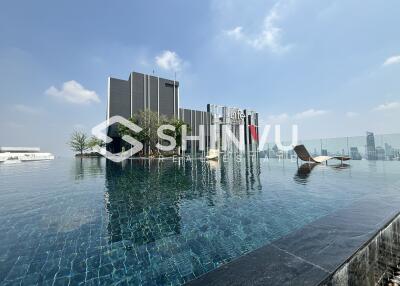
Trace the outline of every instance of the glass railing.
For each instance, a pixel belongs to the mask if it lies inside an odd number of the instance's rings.
[[[312,156],[321,156],[319,155],[332,156],[337,155],[348,156],[355,160],[400,160],[400,134],[392,134],[376,135],[369,133],[364,136],[347,137],[309,140],[299,140],[298,144],[303,144]],[[282,151],[274,144],[266,144],[265,148],[261,152],[263,156],[271,158],[290,158],[295,155],[294,150],[286,151]],[[282,144],[286,146],[291,144],[291,142],[283,142]]]

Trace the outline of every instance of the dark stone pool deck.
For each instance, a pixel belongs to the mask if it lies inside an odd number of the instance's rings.
[[[338,211],[321,218],[316,221],[297,230],[271,243],[244,255],[186,284],[188,285],[318,285],[330,276],[359,249],[366,243],[400,211],[400,196],[379,195],[366,197]]]

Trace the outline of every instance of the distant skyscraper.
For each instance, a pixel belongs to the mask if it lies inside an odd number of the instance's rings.
[[[400,150],[399,149],[395,149],[393,153],[394,153],[393,158],[395,160],[396,160],[400,161]]]
[[[377,159],[376,152],[375,142],[374,133],[370,132],[367,132],[366,139],[366,145],[367,159],[370,160],[375,160]]]
[[[392,147],[392,146],[387,143],[385,143],[385,151],[386,155],[390,161],[391,160],[394,158],[394,151]]]
[[[378,146],[377,148],[376,146],[376,159],[379,160],[385,160],[386,158],[385,149],[382,147]]]
[[[322,157],[323,156],[327,156],[328,154],[328,153],[327,149],[322,149],[321,152]]]
[[[362,158],[361,154],[359,152],[357,147],[351,147],[350,150],[350,155],[352,160],[361,160]]]

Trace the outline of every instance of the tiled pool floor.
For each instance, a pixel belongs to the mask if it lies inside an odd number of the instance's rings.
[[[122,164],[108,164],[102,159],[91,159],[77,160],[58,159],[53,162],[37,162],[15,165],[0,165],[0,284],[5,285],[100,285],[178,285],[189,281],[229,261],[294,231],[365,196],[378,192],[390,194],[399,190],[400,162],[352,162],[350,167],[317,166],[311,171],[297,169],[297,165],[288,161],[248,161],[211,164],[199,161],[182,163],[167,161],[129,161]]]

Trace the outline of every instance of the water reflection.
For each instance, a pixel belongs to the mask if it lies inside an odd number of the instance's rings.
[[[399,193],[399,178],[400,162],[385,162],[351,161],[351,169],[323,165],[303,171],[302,167],[298,172],[296,165],[274,160],[262,163],[262,176],[260,184],[260,166],[257,160],[244,159],[240,162],[215,162],[158,160],[128,161],[121,164],[107,163],[103,160],[85,158],[71,161],[33,162],[0,168],[0,223],[1,227],[0,264],[0,277],[6,280],[3,284],[55,284],[63,282],[72,285],[85,284],[108,285],[124,284],[135,285],[180,285],[242,255],[269,243],[319,218],[356,202],[365,197],[386,199]],[[309,181],[306,186],[300,185],[292,178],[297,172],[299,177]]]
[[[298,168],[295,174],[294,179],[295,182],[300,184],[305,185],[309,182],[309,178],[311,173],[316,166],[318,166],[322,168],[331,168],[337,170],[343,170],[351,168],[349,164],[341,164],[329,165],[325,166],[317,163],[305,163],[298,167]]]
[[[82,180],[86,178],[87,177],[93,177],[102,175],[104,173],[105,165],[105,159],[101,157],[95,157],[93,158],[75,158],[74,162],[73,163],[71,173],[75,180]]]
[[[350,164],[346,164],[344,163],[342,164],[333,165],[329,166],[332,167],[334,169],[338,170],[342,170],[349,169],[350,168]]]
[[[182,227],[180,212],[181,205],[188,201],[200,199],[206,201],[208,206],[213,206],[232,196],[247,197],[261,190],[259,161],[252,158],[244,158],[239,162],[234,160],[215,162],[210,162],[198,160],[188,161],[182,159],[174,161],[170,160],[127,160],[122,163],[114,163],[107,160],[106,169],[106,207],[109,219],[108,230],[111,242],[128,241],[137,246],[156,242],[162,238],[179,235]]]
[[[294,177],[295,182],[299,183],[300,184],[307,184],[308,180],[309,177],[312,171],[318,164],[316,163],[304,163],[298,168],[296,173]]]
[[[254,248],[265,241],[265,231],[256,235],[249,228],[260,216],[247,217],[257,200],[247,199],[260,192],[261,186],[259,178],[260,170],[259,162],[244,159],[239,162],[233,161],[208,162],[199,160],[128,160],[120,164],[107,161],[105,188],[106,216],[103,221],[105,223],[109,248],[121,254],[120,261],[129,261],[138,284],[159,285],[179,285],[214,268],[223,262],[238,256]],[[241,205],[244,212],[234,212]]]

